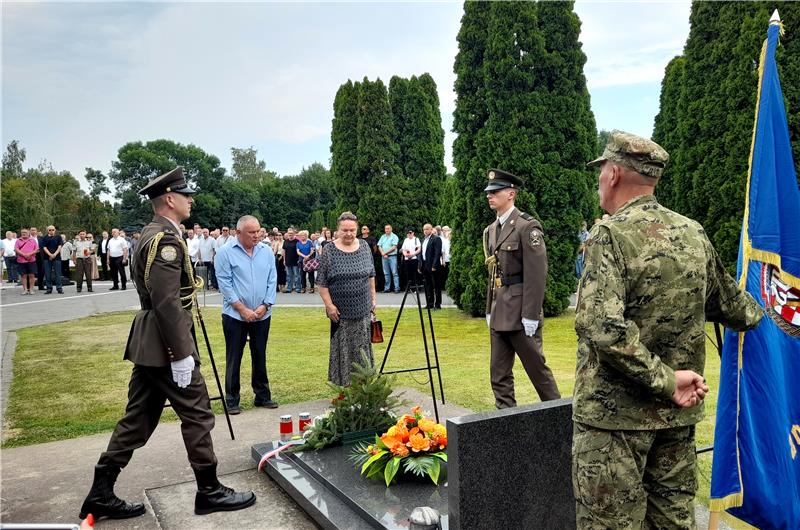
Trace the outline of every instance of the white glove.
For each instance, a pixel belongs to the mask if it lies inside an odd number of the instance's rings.
[[[173,379],[179,388],[185,388],[190,384],[192,372],[194,370],[195,362],[192,356],[189,356],[185,358],[177,361],[171,362],[171,366]]]
[[[534,335],[537,330],[539,325],[539,321],[537,320],[528,319],[523,317],[522,319],[522,323],[524,327],[525,334],[530,337]]]
[[[491,313],[487,314],[486,315],[486,319],[487,327],[491,328],[490,322],[491,320]]]

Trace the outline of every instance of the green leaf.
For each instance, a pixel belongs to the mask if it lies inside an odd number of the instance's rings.
[[[432,463],[429,470],[428,469],[428,474],[434,483],[434,484],[438,485],[439,476],[440,472],[440,460],[433,458],[435,459],[430,459]]]
[[[374,455],[367,460],[362,466],[361,473],[364,474],[365,470],[374,462],[378,460],[388,452],[385,451],[380,451]]]
[[[386,466],[384,472],[385,481],[387,488],[393,479],[399,468],[402,457],[396,456],[389,461]]]
[[[440,459],[446,462],[448,461],[447,457],[447,453],[443,452],[438,452],[430,455],[430,456],[439,458]]]
[[[386,465],[390,460],[381,460],[372,464],[372,465],[369,469],[368,473],[366,474],[366,478],[371,478],[379,474],[382,474],[384,470]]]

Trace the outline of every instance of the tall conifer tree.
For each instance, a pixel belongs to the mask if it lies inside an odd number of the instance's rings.
[[[467,221],[472,229],[466,236],[474,241],[462,256],[466,260],[450,265],[458,270],[463,292],[458,302],[463,309],[479,315],[485,308],[485,288],[486,276],[480,234],[495,216],[487,207],[483,190],[486,169],[497,166],[520,176],[527,182],[517,201],[518,208],[541,218],[548,249],[549,267],[545,303],[545,314],[557,314],[564,310],[575,287],[573,268],[580,222],[594,214],[592,174],[584,168],[593,155],[597,134],[583,71],[585,58],[578,41],[580,23],[569,2],[491,3],[484,31],[487,36],[482,63],[475,66],[483,75],[482,84],[467,94],[467,98],[476,94],[486,102],[483,121],[474,137],[457,146],[473,156],[472,161],[455,162],[458,170],[466,169],[469,188],[458,190],[467,193]],[[477,115],[473,113],[465,116],[466,124]],[[471,4],[465,4],[465,21]],[[476,103],[468,98],[464,103]]]
[[[406,203],[402,198],[406,196],[407,190],[402,172],[396,162],[399,150],[396,142],[387,88],[379,78],[375,81],[370,81],[365,77],[361,84],[358,94],[357,156],[356,167],[359,182],[365,183],[364,190],[359,199],[357,214],[362,224],[367,224],[374,228],[392,220],[403,218],[406,208]]]
[[[399,149],[398,162],[407,181],[407,204],[413,204],[414,208],[408,211],[406,223],[419,231],[425,222],[435,222],[434,216],[446,173],[444,162],[444,133],[442,128],[436,84],[430,75],[426,73],[419,77],[413,76],[409,81],[394,76],[390,83],[390,98],[397,142]]]
[[[790,29],[782,38],[778,53],[778,62],[795,158],[800,154],[800,44],[800,35],[791,29],[800,26],[800,5],[792,2],[694,2],[690,17],[690,33],[684,50],[682,75],[676,58],[667,69],[662,87],[662,107],[656,122],[654,138],[663,143],[670,153],[671,161],[662,183],[666,191],[656,191],[666,204],[702,223],[730,270],[734,270],[738,250],[756,99],[759,55],[771,13],[777,6],[785,26]]]
[[[349,80],[338,89],[334,102],[334,117],[332,122],[331,143],[331,172],[337,199],[337,209],[354,211],[358,208],[360,196],[365,183],[359,179],[356,163],[358,143],[358,96],[360,83]]]
[[[454,182],[448,188],[451,192],[447,202],[451,203],[452,218],[446,221],[454,228],[452,237],[451,262],[447,291],[459,307],[476,315],[484,311],[485,283],[485,270],[481,238],[484,226],[490,222],[493,216],[487,207],[483,189],[485,185],[485,172],[477,162],[476,140],[488,117],[484,84],[484,59],[489,21],[492,4],[488,2],[468,2],[464,3],[464,12],[458,37],[459,51],[456,57],[454,68],[456,74],[455,89],[457,96],[454,114],[453,129],[457,136],[453,148],[453,157],[455,169]]]

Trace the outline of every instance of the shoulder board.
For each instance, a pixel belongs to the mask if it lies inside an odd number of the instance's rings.
[[[525,220],[528,221],[535,219],[534,217],[527,213],[523,212],[521,214],[520,212],[520,217]]]

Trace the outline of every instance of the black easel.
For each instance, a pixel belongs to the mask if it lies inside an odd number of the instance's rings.
[[[422,282],[416,285],[412,285],[412,279],[409,279],[397,317],[394,325],[380,369],[380,374],[391,374],[411,372],[427,370],[429,375],[429,380],[436,422],[439,423],[439,417],[432,370],[436,369],[439,385],[442,404],[445,404],[444,394],[434,330],[430,308],[426,306],[431,339],[435,360],[435,365],[431,365],[430,353],[428,345],[425,323],[419,292],[420,289],[424,289],[425,285],[424,278]],[[392,345],[395,337],[399,322],[405,306],[407,298],[413,287],[413,289],[416,299],[419,315],[426,360],[426,367],[406,369],[384,372],[384,368]]]

